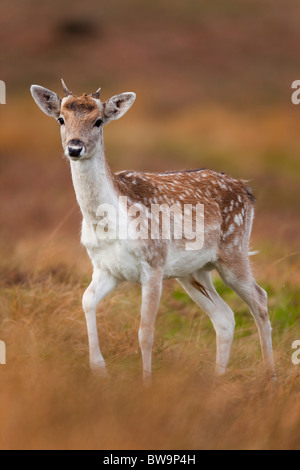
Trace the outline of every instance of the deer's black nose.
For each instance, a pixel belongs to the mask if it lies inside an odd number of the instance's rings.
[[[68,145],[68,150],[69,156],[76,157],[80,156],[84,146],[83,142],[78,139],[74,139],[70,141]]]
[[[68,152],[70,156],[75,157],[80,156],[80,155],[82,151],[82,147],[72,147],[68,146]]]

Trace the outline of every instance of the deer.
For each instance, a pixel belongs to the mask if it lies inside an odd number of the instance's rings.
[[[47,115],[56,119],[59,123],[64,154],[70,163],[73,185],[82,216],[81,242],[85,247],[93,265],[92,281],[83,294],[82,303],[87,326],[90,368],[103,376],[107,375],[106,365],[100,349],[95,312],[100,301],[125,280],[141,284],[142,299],[140,323],[138,337],[142,358],[144,383],[149,383],[151,379],[152,357],[156,319],[162,291],[163,279],[176,279],[190,297],[210,318],[216,334],[216,376],[224,375],[228,365],[235,327],[235,318],[232,310],[217,292],[212,279],[212,272],[217,271],[224,283],[238,295],[249,307],[258,329],[265,370],[270,378],[276,380],[272,342],[272,330],[268,312],[267,292],[255,282],[249,259],[249,245],[255,209],[255,198],[246,181],[235,179],[225,174],[206,169],[171,171],[161,173],[133,171],[112,172],[106,160],[102,128],[111,121],[120,119],[132,106],[137,96],[132,92],[120,93],[103,102],[100,98],[101,87],[95,93],[78,95],[73,94],[62,80],[64,96],[60,98],[55,92],[38,85],[31,85],[31,94],[39,108]],[[97,234],[98,215],[97,210],[101,204],[110,205],[118,216],[119,224],[128,224],[125,214],[129,203],[145,206],[148,214],[154,204],[175,205],[179,207],[204,205],[204,223],[202,246],[192,250],[186,248],[186,240],[174,238],[174,229],[167,240],[160,235],[155,239],[117,236],[105,240]],[[124,198],[128,201],[120,205],[120,199]]]

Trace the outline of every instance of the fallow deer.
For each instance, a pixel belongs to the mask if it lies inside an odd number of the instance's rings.
[[[83,296],[83,307],[86,319],[89,343],[90,363],[91,368],[106,374],[105,362],[100,350],[96,322],[96,309],[99,302],[124,280],[141,283],[142,294],[141,321],[139,331],[139,342],[142,354],[144,380],[150,380],[152,352],[155,324],[164,279],[176,278],[188,294],[209,316],[215,329],[217,340],[216,375],[224,375],[228,362],[234,333],[235,321],[233,312],[218,294],[211,280],[211,270],[217,270],[223,281],[241,297],[250,308],[258,328],[264,361],[271,376],[275,377],[270,323],[267,304],[267,294],[254,280],[250,266],[248,248],[254,215],[255,199],[246,182],[209,170],[189,170],[160,173],[125,171],[114,173],[110,170],[105,157],[103,138],[103,128],[108,122],[121,118],[135,102],[136,95],[131,92],[116,95],[104,102],[100,101],[100,88],[96,93],[74,96],[62,81],[65,96],[61,99],[56,93],[37,85],[31,87],[32,96],[42,111],[59,121],[64,152],[70,162],[72,178],[77,200],[83,216],[81,242],[86,248],[93,265],[92,281]],[[122,197],[128,200],[128,204],[142,204],[149,211],[154,204],[204,206],[205,225],[203,246],[196,250],[187,250],[184,240],[175,239],[173,230],[169,239],[163,237],[142,239],[116,237],[105,240],[97,236],[98,209],[101,204],[111,205],[118,216],[118,225],[129,223],[125,216],[126,204],[119,204]]]

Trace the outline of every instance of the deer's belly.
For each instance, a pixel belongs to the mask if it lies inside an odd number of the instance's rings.
[[[216,252],[215,248],[208,249],[204,250],[194,251],[180,250],[173,246],[169,251],[164,268],[164,278],[176,278],[185,277],[201,269],[210,264],[215,262],[216,258]]]
[[[111,240],[109,241],[102,241],[99,245],[86,247],[94,266],[109,273],[117,279],[123,281],[140,282],[143,271],[146,267],[147,263],[143,263],[137,254],[132,248],[131,244],[121,240]],[[169,251],[164,265],[163,274],[164,279],[185,277],[192,273],[201,269],[205,266],[215,261],[216,257],[216,252],[214,248],[196,251],[189,251],[177,249],[173,246]]]

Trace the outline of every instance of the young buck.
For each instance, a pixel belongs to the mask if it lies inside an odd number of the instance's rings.
[[[99,345],[96,321],[97,304],[123,280],[141,283],[142,294],[141,321],[139,331],[139,342],[142,354],[144,379],[150,380],[152,350],[156,318],[164,279],[176,278],[188,294],[209,316],[216,332],[217,342],[216,373],[220,375],[224,374],[228,363],[235,325],[233,312],[217,293],[211,279],[211,270],[217,270],[224,282],[238,294],[249,306],[258,328],[263,356],[269,375],[275,377],[270,323],[267,306],[267,293],[255,282],[250,268],[248,248],[254,213],[254,197],[244,182],[210,170],[201,170],[158,173],[147,173],[131,171],[113,173],[106,162],[103,139],[103,128],[108,122],[121,118],[135,102],[136,95],[130,92],[117,95],[104,102],[100,101],[100,88],[95,94],[74,96],[62,81],[65,95],[61,100],[56,93],[37,85],[31,87],[32,96],[43,112],[55,118],[60,124],[63,149],[70,162],[72,178],[77,200],[83,216],[81,242],[86,248],[94,268],[92,281],[82,297],[87,326],[91,367],[105,374],[105,364]],[[112,207],[117,218],[117,228],[127,227],[134,218],[128,215],[128,206],[146,207],[146,222],[155,223],[150,211],[153,207],[159,205],[181,208],[188,205],[195,223],[196,209],[201,203],[204,210],[203,244],[193,249],[187,248],[187,237],[176,237],[174,225],[167,238],[160,231],[158,237],[121,236],[117,230],[115,236],[106,238],[98,235],[99,207]]]

